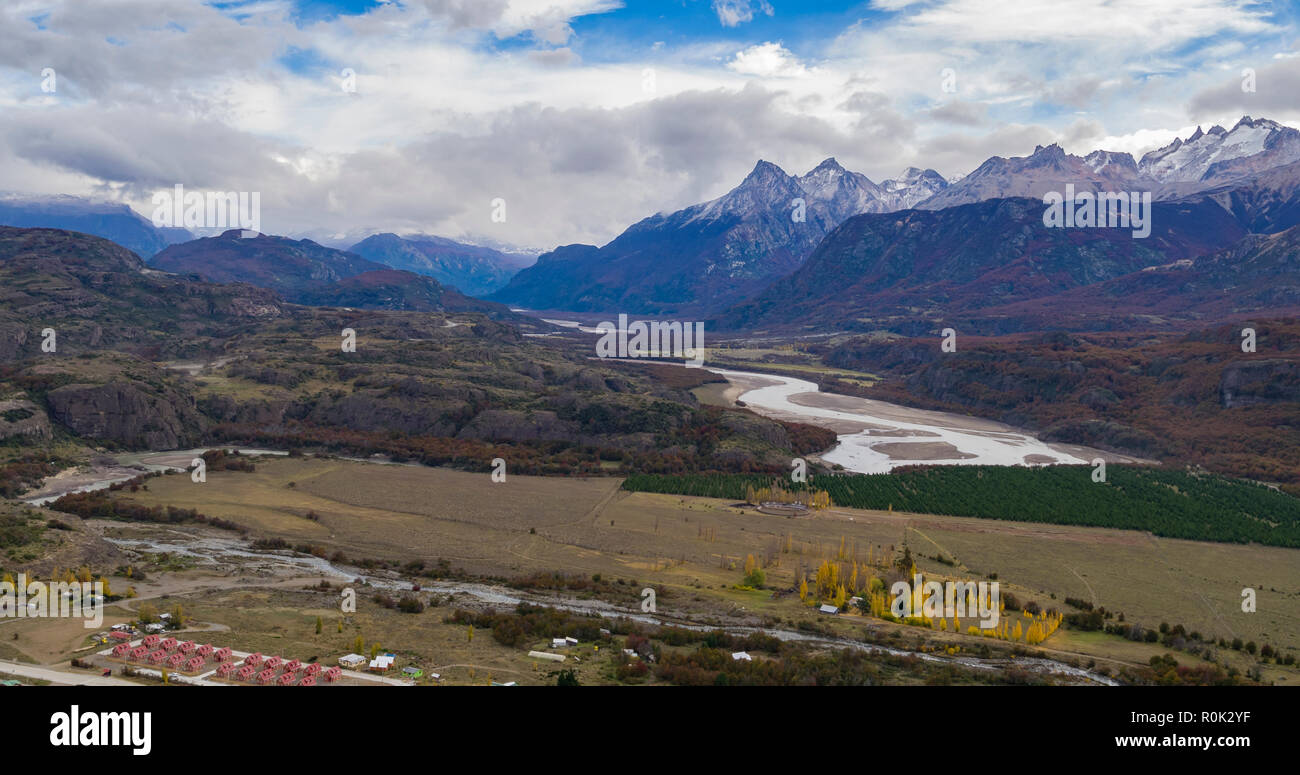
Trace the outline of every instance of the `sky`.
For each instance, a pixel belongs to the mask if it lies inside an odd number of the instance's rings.
[[[263,232],[338,242],[382,231],[434,234],[484,244],[542,251],[577,242],[603,244],[642,218],[720,196],[740,182],[760,158],[800,175],[828,156],[878,182],[914,165],[950,176],[967,174],[991,155],[1022,156],[1054,141],[1077,155],[1100,149],[1141,153],[1217,123],[1229,128],[1244,114],[1300,125],[1300,11],[1298,3],[1228,0],[551,0],[3,0],[0,4],[0,191],[37,195],[66,194],[125,202],[149,218],[154,192],[173,189],[260,192]],[[1255,91],[1242,90],[1246,69],[1254,72]]]

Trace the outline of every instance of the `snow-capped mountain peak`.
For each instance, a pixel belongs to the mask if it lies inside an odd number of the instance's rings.
[[[1194,182],[1215,183],[1300,160],[1300,132],[1268,119],[1254,119],[1245,115],[1230,131],[1216,125],[1204,132],[1200,127],[1185,140],[1177,138],[1168,145],[1144,155],[1138,165],[1142,173],[1160,183],[1181,183]]]
[[[897,177],[882,182],[881,187],[884,192],[884,199],[889,205],[889,209],[908,209],[948,187],[950,182],[933,169],[922,169],[915,167],[907,167]]]

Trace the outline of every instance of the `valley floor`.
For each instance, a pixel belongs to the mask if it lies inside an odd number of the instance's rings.
[[[84,521],[80,531],[100,531],[109,546],[150,575],[134,585],[139,596],[112,609],[125,621],[145,602],[184,605],[189,614],[219,630],[232,648],[331,661],[353,649],[354,637],[382,644],[453,683],[482,683],[485,675],[531,683],[552,681],[523,648],[510,648],[446,619],[454,609],[510,610],[522,600],[604,615],[818,638],[825,648],[851,648],[866,638],[902,651],[976,650],[997,640],[896,624],[854,613],[826,617],[792,591],[796,579],[828,559],[854,557],[883,576],[906,545],[920,570],[932,579],[999,580],[1004,594],[1066,612],[1065,597],[1088,601],[1152,629],[1165,622],[1212,636],[1269,643],[1289,654],[1300,648],[1300,552],[1291,549],[1164,539],[1133,531],[834,508],[800,519],[764,515],[733,501],[621,491],[619,479],[510,476],[498,483],[487,474],[317,458],[264,458],[254,472],[218,471],[200,485],[181,473],[151,478],[146,489],[117,496],[136,504],[180,506],[232,521],[260,540],[279,539],[298,552],[255,550],[236,533],[197,526]],[[1073,665],[1111,675],[1140,667],[1171,649],[1111,635],[1062,629],[1030,651],[1061,662],[1062,676]],[[37,619],[4,624],[0,658],[58,665],[85,647],[86,632]],[[406,595],[416,581],[434,607],[421,614],[401,614],[372,603],[372,595]],[[336,592],[308,589],[321,581],[359,588],[359,613],[341,617]],[[1300,670],[1271,664],[1262,666],[1262,679],[1280,684],[1300,684]],[[1218,659],[1244,672],[1256,664],[1245,652],[1217,649]],[[607,668],[573,660],[585,682],[611,682]],[[766,573],[762,588],[742,587],[743,567],[752,560]],[[1258,592],[1258,613],[1240,612],[1241,591],[1249,586]],[[653,616],[640,611],[642,589],[659,589]],[[1175,652],[1185,665],[1203,664],[1201,657]],[[313,634],[317,616],[325,622],[324,634]]]

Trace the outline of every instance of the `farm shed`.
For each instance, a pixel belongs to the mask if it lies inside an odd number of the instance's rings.
[[[343,667],[354,669],[359,667],[367,662],[364,656],[357,654],[348,654],[339,658],[338,664]]]

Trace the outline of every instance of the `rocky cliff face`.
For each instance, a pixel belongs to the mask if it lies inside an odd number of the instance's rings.
[[[241,331],[281,317],[285,306],[273,293],[242,284],[216,285],[167,275],[147,269],[136,255],[106,240],[88,235],[48,229],[23,229],[0,227],[0,363],[42,356],[43,330],[50,327],[57,332],[57,354],[64,355],[111,348],[158,356],[168,354],[179,356],[195,341]]]
[[[121,380],[116,380],[103,384],[71,384],[51,390],[46,397],[52,416],[76,434],[85,438],[113,442],[130,448],[173,449],[198,444],[206,424],[189,397],[169,390],[151,392],[136,384]]]
[[[12,399],[0,401],[0,441],[17,437],[27,439],[47,439],[51,437],[51,427],[46,413],[40,406],[26,399]]]
[[[1300,362],[1280,359],[1266,359],[1232,363],[1224,368],[1219,385],[1219,399],[1223,407],[1228,408],[1285,402],[1300,402]]]

